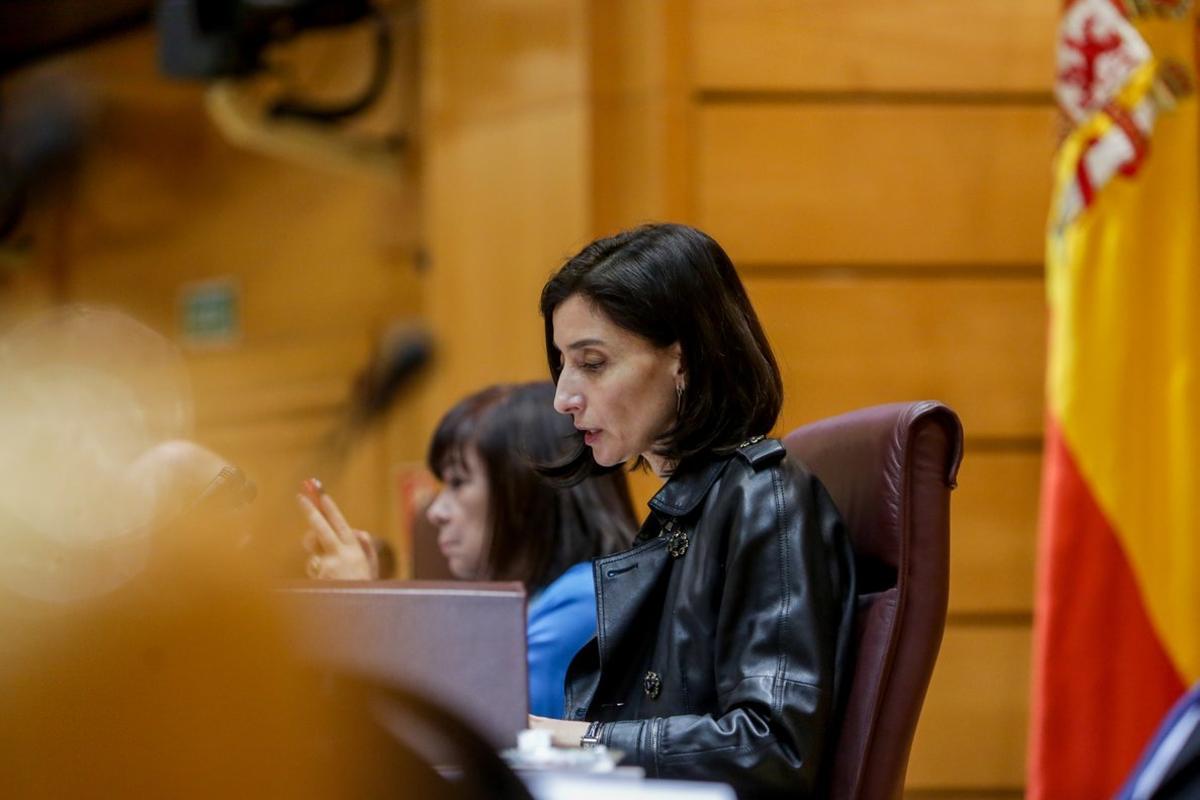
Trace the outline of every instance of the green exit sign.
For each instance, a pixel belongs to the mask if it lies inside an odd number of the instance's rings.
[[[229,345],[237,342],[240,337],[240,293],[235,280],[223,278],[187,284],[181,288],[179,302],[182,340],[185,345],[200,347]]]

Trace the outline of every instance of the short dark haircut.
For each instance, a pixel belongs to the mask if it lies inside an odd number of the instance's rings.
[[[491,386],[460,401],[443,416],[432,439],[427,458],[429,468],[441,480],[449,467],[464,465],[467,448],[474,447],[483,463],[489,491],[488,536],[483,575],[491,580],[520,580],[531,593],[551,583],[573,564],[628,548],[638,525],[624,474],[602,475],[569,487],[551,485],[533,465],[561,459],[574,446],[572,422],[553,409],[554,384],[544,382]]]
[[[570,297],[580,295],[617,325],[663,348],[679,342],[687,379],[675,423],[657,440],[654,452],[679,466],[696,457],[729,452],[753,436],[767,434],[776,423],[782,404],[783,389],[779,368],[764,332],[730,258],[714,239],[693,227],[677,224],[650,224],[592,242],[555,272],[542,291],[540,307],[544,322],[546,351],[551,373],[557,384],[562,368],[562,357],[553,340],[553,312]],[[605,470],[595,463],[577,431],[576,447],[572,456],[542,468],[545,474],[567,483]]]

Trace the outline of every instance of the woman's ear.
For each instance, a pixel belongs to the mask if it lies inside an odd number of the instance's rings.
[[[674,377],[686,384],[686,366],[684,362],[681,345],[678,341],[669,346],[669,351],[674,363]]]

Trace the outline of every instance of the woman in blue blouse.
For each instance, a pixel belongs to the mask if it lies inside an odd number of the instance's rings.
[[[627,548],[637,527],[624,473],[597,476],[571,488],[552,488],[531,466],[560,458],[574,431],[571,421],[553,409],[554,384],[542,383],[491,386],[460,401],[442,418],[430,444],[427,464],[444,485],[426,513],[438,529],[438,545],[454,576],[468,580],[520,580],[529,594],[527,630],[531,714],[552,717],[563,717],[563,682],[570,658],[596,633],[595,596],[590,559]],[[307,497],[300,500],[309,522],[309,576],[330,579],[367,579],[379,576],[367,535],[348,526],[332,499],[321,494],[319,510]]]

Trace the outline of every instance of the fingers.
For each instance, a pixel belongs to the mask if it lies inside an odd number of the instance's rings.
[[[321,481],[315,478],[308,478],[301,482],[302,491],[300,496],[307,500],[325,519],[329,527],[341,545],[352,545],[356,540],[353,531],[346,521],[337,505],[326,492]]]
[[[339,538],[327,519],[312,503],[308,498],[302,495],[297,495],[297,500],[320,549],[329,553],[336,552],[340,544]]]
[[[354,544],[358,541],[353,530],[345,519],[337,505],[329,494],[323,493],[320,496],[321,510],[343,544]]]
[[[320,542],[315,531],[311,528],[306,528],[302,538],[302,545],[303,549],[311,554],[320,555],[324,553],[321,547]]]
[[[365,531],[355,529],[353,533],[365,556],[371,579],[378,579],[380,575],[379,559],[371,534]]]

